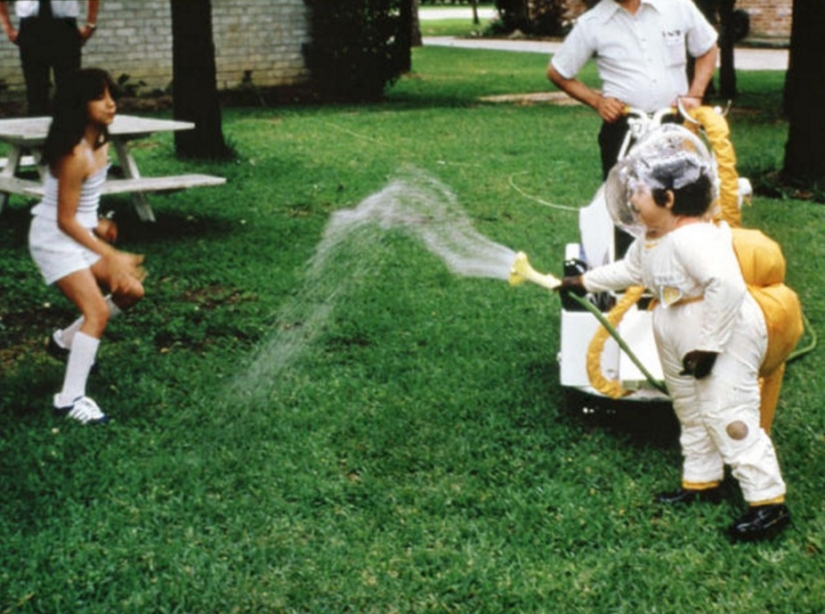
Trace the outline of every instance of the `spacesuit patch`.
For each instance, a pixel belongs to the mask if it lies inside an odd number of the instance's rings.
[[[669,307],[680,301],[682,297],[682,292],[679,287],[669,286],[663,286],[660,290],[660,294],[659,298],[661,305],[665,308]]]

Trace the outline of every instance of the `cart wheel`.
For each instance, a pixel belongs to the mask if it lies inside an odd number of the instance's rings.
[[[591,427],[602,427],[630,435],[633,439],[646,443],[668,445],[679,439],[679,425],[669,401],[638,401],[616,400],[589,394],[577,388],[564,388],[564,403],[563,410],[566,415],[576,419]]]
[[[588,394],[576,388],[564,388],[564,410],[568,415],[575,416],[592,416],[601,412],[601,403],[597,397]]]

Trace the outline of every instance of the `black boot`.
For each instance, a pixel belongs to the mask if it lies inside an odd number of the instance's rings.
[[[677,491],[660,493],[656,495],[656,502],[670,505],[700,502],[718,504],[721,499],[721,486],[700,490],[683,488]]]
[[[784,503],[772,504],[753,506],[730,527],[730,533],[732,538],[739,541],[754,541],[761,540],[774,535],[790,523],[791,518],[790,511]]]

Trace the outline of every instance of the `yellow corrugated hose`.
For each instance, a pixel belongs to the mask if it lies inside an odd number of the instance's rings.
[[[731,228],[741,228],[741,215],[739,201],[739,187],[738,174],[736,170],[736,157],[733,146],[729,138],[730,131],[725,117],[709,106],[702,106],[690,111],[690,115],[701,125],[714,153],[717,163],[720,186],[720,190],[718,203],[719,207],[714,220],[725,220]]]

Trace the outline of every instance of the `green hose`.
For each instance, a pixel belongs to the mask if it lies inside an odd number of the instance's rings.
[[[655,379],[630,348],[624,340],[596,306],[586,299],[573,293],[568,294],[577,302],[584,307],[594,315],[618,344],[620,348],[624,351],[634,364],[642,373],[650,384],[655,388],[664,394],[668,395],[668,391],[663,381]]]
[[[798,359],[816,349],[818,342],[816,332],[811,325],[804,313],[802,314],[804,329],[808,331],[810,339],[810,342],[804,347],[795,349],[787,358],[786,363],[789,363],[794,360]]]

